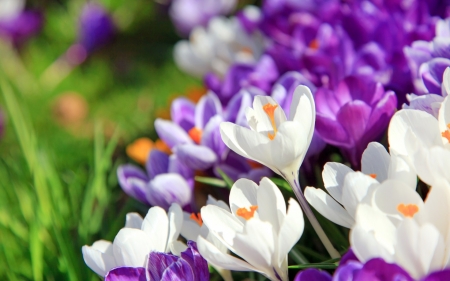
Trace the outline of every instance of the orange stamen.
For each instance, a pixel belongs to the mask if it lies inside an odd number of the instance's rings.
[[[196,127],[193,127],[193,128],[189,130],[188,134],[191,138],[192,140],[198,144],[200,143],[202,136],[202,130]]]
[[[309,49],[310,48],[314,50],[318,50],[319,48],[319,41],[316,39],[315,39],[311,41],[309,45]]]
[[[410,217],[411,218],[419,211],[419,207],[417,205],[413,204],[409,204],[407,205],[403,204],[399,204],[397,207],[397,210],[406,217]]]
[[[200,213],[194,214],[196,213],[191,213],[190,218],[191,219],[196,222],[199,226],[202,226],[203,224],[202,218]]]
[[[378,174],[370,174],[368,175],[374,179],[376,179],[377,175]]]
[[[250,211],[248,211],[245,207],[237,209],[236,213],[238,217],[239,216],[242,217],[246,220],[248,220],[253,217],[255,212],[258,208],[258,206],[250,206]]]
[[[145,164],[146,161],[150,152],[154,147],[154,145],[153,141],[147,138],[139,138],[132,143],[127,146],[126,148],[126,152],[128,156],[137,162],[141,164]]]
[[[450,144],[450,123],[448,124],[447,125],[448,130],[447,128],[447,130],[441,133],[441,136],[447,139],[447,140]]]
[[[186,93],[187,98],[195,103],[197,103],[201,98],[203,96],[207,93],[208,90],[206,88],[202,87],[193,87],[189,89],[188,88],[187,95]]]
[[[242,49],[241,47],[241,52],[251,55],[253,55],[253,52],[251,48],[249,47],[243,47]]]
[[[272,140],[274,139],[277,132],[277,129],[274,116],[275,111],[278,106],[277,104],[273,105],[269,103],[268,103],[263,106],[263,110],[265,111],[269,118],[271,122],[273,129],[274,129],[274,133],[268,133],[268,136],[270,140]]]

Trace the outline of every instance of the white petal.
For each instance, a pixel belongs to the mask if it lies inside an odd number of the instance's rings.
[[[167,215],[165,211],[160,207],[155,206],[149,209],[148,213],[145,217],[141,228],[144,233],[147,234],[153,245],[152,250],[160,252],[165,252],[167,246],[168,232],[169,224]]]
[[[384,147],[379,143],[375,142],[371,142],[365,150],[362,156],[362,167],[361,171],[365,174],[369,175],[370,174],[374,174],[379,182],[385,181],[388,177],[388,172],[390,164],[390,156]]]
[[[181,231],[183,222],[183,212],[181,208],[178,204],[174,203],[173,203],[169,209],[167,214],[168,220],[168,228],[169,226],[168,232],[166,252],[168,252],[171,243],[177,240]]]
[[[223,208],[223,209],[228,211],[231,212],[229,207],[224,201],[220,200],[216,200],[213,196],[209,195],[208,194],[208,198],[206,204],[209,205],[214,205]]]
[[[132,213],[128,213],[126,216],[126,222],[125,227],[130,228],[142,229],[141,228],[143,221],[143,219],[140,214],[134,212]]]
[[[302,211],[299,205],[295,199],[290,198],[289,203],[289,208],[278,235],[278,267],[282,266],[282,262],[286,257],[288,253],[292,248],[298,241],[303,233],[304,227],[304,220]]]
[[[367,195],[371,193],[376,186],[379,185],[378,181],[369,176],[364,174],[361,172],[353,172],[348,174],[345,178],[342,197],[342,204],[348,213],[351,217],[355,217],[356,209],[358,205]]]
[[[170,251],[173,254],[178,256],[182,255],[180,254],[187,249],[187,245],[179,241],[174,241],[169,245]]]
[[[230,213],[219,207],[211,205],[208,205],[201,208],[201,214],[203,221],[204,225],[211,231],[215,233],[220,233],[224,243],[228,245],[232,245],[236,232],[242,232],[243,228],[243,224],[235,217]]]
[[[200,235],[197,241],[197,246],[200,253],[209,263],[216,265],[229,270],[240,271],[258,271],[257,269],[246,262],[232,256],[221,251],[215,246],[211,243],[202,237]]]
[[[197,241],[196,240],[197,238],[200,233],[200,226],[197,222],[190,218],[191,214],[184,212],[183,215],[183,222],[181,231],[181,235],[187,240]]]
[[[439,112],[439,129],[441,133],[442,133],[450,128],[446,127],[450,124],[450,98],[446,97],[442,103]],[[448,144],[449,140],[443,137],[441,137],[443,144]]]
[[[278,105],[274,112],[274,120],[277,127],[279,127],[283,122],[287,121],[285,114],[283,110],[272,97],[268,96],[256,96],[253,101],[253,108],[255,116],[258,122],[257,125],[257,131],[262,132],[273,131],[274,129],[270,119],[266,112],[262,108],[267,104]]]
[[[107,272],[116,266],[116,264],[113,253],[112,244],[110,241],[100,240],[95,242],[91,247],[86,245],[82,247],[83,258],[87,266],[91,268],[94,272],[101,276],[105,276]]]
[[[113,248],[114,256],[118,266],[137,267],[144,267],[147,256],[154,248],[148,235],[144,231],[132,228],[124,228],[119,231],[113,242]]]
[[[324,185],[327,190],[330,194],[337,202],[342,203],[342,190],[344,183],[345,176],[350,172],[353,172],[353,170],[347,166],[340,163],[333,162],[329,162],[324,165],[324,168],[322,174]]]
[[[443,76],[443,80],[442,85],[445,91],[445,92],[442,93],[444,97],[450,95],[450,69],[448,66],[444,72]]]
[[[291,120],[295,122],[303,125],[308,131],[307,139],[308,141],[308,146],[311,141],[313,135],[315,124],[315,105],[314,100],[312,94],[310,90],[307,86],[299,85],[295,90],[293,95],[293,99],[291,103],[290,114],[289,120]]]
[[[357,224],[351,229],[350,234],[350,241],[351,247],[358,260],[364,263],[373,258],[379,257],[384,259],[387,262],[394,262],[392,255],[389,250],[385,249],[382,244],[380,244],[375,237],[374,232],[368,231],[364,228]]]
[[[260,185],[257,191],[257,201],[259,218],[264,221],[270,222],[273,226],[276,232],[281,228],[284,219],[286,215],[286,204],[283,195],[279,189],[271,180],[265,177],[260,181]]]
[[[306,187],[304,194],[306,198],[310,205],[314,207],[319,213],[329,220],[344,227],[349,228],[354,224],[354,220],[343,207],[339,204],[330,196],[323,191],[323,190],[312,187]]]
[[[388,174],[388,178],[398,180],[403,182],[411,188],[415,190],[417,186],[417,175],[409,161],[403,156],[401,156],[394,152],[391,152],[391,161]]]

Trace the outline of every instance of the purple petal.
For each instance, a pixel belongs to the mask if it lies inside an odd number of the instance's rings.
[[[409,100],[409,105],[405,104],[403,104],[402,108],[405,109],[414,109],[423,111],[428,113],[432,115],[437,119],[438,119],[438,114],[440,105],[444,99],[444,97],[440,95],[432,94],[423,95],[419,96],[412,94],[410,95],[409,95],[407,99]]]
[[[150,204],[146,198],[147,186],[149,179],[147,175],[139,168],[135,166],[130,164],[118,166],[117,173],[119,184],[124,191],[126,193],[130,196],[146,204]]]
[[[430,274],[421,280],[424,281],[445,281],[450,280],[450,269],[446,269],[446,270],[437,271]]]
[[[335,119],[337,113],[342,106],[346,103],[352,100],[352,98],[348,90],[340,88],[341,89],[337,91],[333,91],[329,89],[325,88],[319,88],[316,92],[314,98],[316,103],[316,107],[317,113],[332,119]]]
[[[175,256],[175,255],[158,252],[151,252],[149,255],[147,265],[147,271],[150,278],[149,279],[151,280],[160,281],[162,277],[164,272],[169,266],[178,261],[179,257]]]
[[[246,6],[245,8],[239,11],[236,15],[236,17],[239,21],[241,25],[247,33],[252,33],[258,26],[263,18],[263,17],[259,8],[255,6]]]
[[[444,37],[438,37],[433,40],[433,51],[432,53],[434,57],[439,57],[450,58],[450,38]]]
[[[183,97],[176,99],[172,101],[171,106],[171,119],[186,131],[188,131],[195,126],[195,104],[189,100]]]
[[[113,269],[108,272],[105,277],[105,281],[147,281],[145,269],[146,268],[140,267],[135,268],[131,267],[119,267],[114,269]]]
[[[434,58],[428,62],[421,65],[419,72],[427,89],[428,89],[429,93],[440,94],[441,92],[441,84],[443,80],[443,74],[445,70],[450,64],[450,60],[445,58]]]
[[[222,106],[220,101],[216,95],[212,92],[210,92],[201,98],[198,103],[195,109],[195,126],[200,129],[203,129],[211,118],[214,116],[222,113]]]
[[[347,252],[343,255],[340,261],[340,265],[343,265],[350,261],[355,261],[359,262],[358,258],[356,256],[350,247]]]
[[[217,115],[210,119],[210,120],[207,124],[203,132],[203,135],[201,141],[201,145],[208,147],[215,152],[219,160],[223,160],[225,157],[229,149],[222,140],[220,133],[220,125],[223,121],[223,118],[219,115]]]
[[[191,143],[193,142],[189,136],[180,126],[173,122],[166,120],[160,119],[156,119],[154,125],[159,137],[172,149],[175,146],[180,144]]]
[[[198,145],[192,144],[183,144],[185,145],[180,145],[176,147],[175,152],[180,162],[195,170],[205,170],[209,168],[217,161],[217,157],[215,153],[209,148],[205,146]]]
[[[189,182],[189,181],[194,179],[194,170],[190,168],[186,165],[180,162],[175,154],[171,154],[169,158],[169,163],[168,172],[170,173],[174,173],[179,174]]]
[[[349,261],[343,265],[338,267],[334,274],[333,281],[349,281],[358,280],[357,278],[358,274],[361,270],[363,268],[363,264],[359,262],[355,261]]]
[[[188,249],[181,253],[181,258],[183,259],[189,264],[193,271],[194,276],[194,280],[199,281],[205,281],[209,280],[209,275],[208,264],[206,260],[202,257],[198,251],[196,244],[194,241],[189,241],[187,242],[188,246]]]
[[[178,174],[170,173],[166,174],[161,174],[155,177],[148,185],[147,200],[153,206],[159,206],[167,210],[173,203],[176,203],[183,207],[191,202],[192,196],[192,188],[184,178]]]
[[[311,268],[299,272],[296,276],[294,280],[295,281],[331,281],[332,279],[331,275],[327,272],[316,269]]]
[[[230,100],[226,108],[224,116],[225,120],[236,124],[242,126],[247,126],[247,121],[245,116],[245,112],[247,108],[252,107],[252,103],[253,101],[254,95],[245,89],[243,89]]]
[[[79,30],[79,43],[84,46],[87,52],[91,52],[107,43],[111,40],[115,33],[115,29],[114,24],[111,18],[108,14],[102,7],[97,4],[88,3],[84,7],[82,13],[80,17]]]
[[[193,270],[187,262],[182,259],[180,259],[175,263],[171,264],[164,272],[162,276],[161,281],[198,281],[198,280],[194,278],[194,275]]]
[[[367,281],[372,280],[389,281],[393,280],[400,281],[413,281],[413,280],[406,271],[399,266],[395,264],[390,264],[379,258],[374,258],[376,259],[372,259],[365,263],[363,267],[357,276],[355,281]]]
[[[391,118],[395,112],[397,107],[397,99],[395,93],[391,91],[385,93],[383,98],[379,100],[372,110],[369,121],[367,125],[364,137],[368,143],[375,140],[384,132],[387,127],[389,123]]]
[[[156,176],[160,174],[166,173],[168,172],[169,160],[169,155],[163,152],[156,149],[153,149],[150,153],[150,154],[146,163],[146,168],[150,179],[152,179]]]
[[[26,11],[21,13],[17,16],[11,19],[7,20],[0,21],[0,37],[5,37],[10,39],[16,45],[22,44],[25,40],[39,32],[41,30],[43,21],[43,14],[38,11]]]
[[[371,107],[362,101],[357,100],[348,103],[343,106],[339,111],[337,115],[337,120],[342,126],[348,134],[350,138],[350,143],[354,144],[359,141],[364,134],[372,109]]]
[[[350,142],[350,138],[348,134],[341,124],[337,121],[329,118],[325,116],[318,112],[316,116],[316,130],[319,135],[324,141],[328,143],[339,147],[346,146],[351,146]]]

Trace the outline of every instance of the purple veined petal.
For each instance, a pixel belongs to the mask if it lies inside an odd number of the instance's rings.
[[[218,160],[216,155],[214,151],[209,148],[205,146],[192,144],[183,144],[185,145],[180,145],[176,147],[174,152],[177,156],[180,162],[195,170],[205,170],[209,168]]]
[[[437,271],[430,274],[421,280],[422,281],[443,281],[450,280],[450,269],[444,269],[446,270]]]
[[[423,111],[428,113],[432,115],[437,118],[438,118],[439,109],[440,105],[444,99],[444,97],[440,95],[432,94],[423,95],[419,96],[412,94],[407,96],[408,102],[409,100],[409,105],[405,104],[403,104],[402,108],[405,109],[414,109]]]
[[[200,129],[203,129],[211,118],[214,116],[222,113],[222,106],[220,101],[214,93],[210,91],[210,92],[201,98],[198,103],[195,110],[195,126]]]
[[[223,102],[225,101],[221,99],[224,98],[218,93],[222,93],[221,92],[222,83],[221,80],[216,74],[212,73],[207,73],[204,77],[203,81],[206,87],[207,88],[211,90],[212,92],[216,93],[221,101]]]
[[[423,82],[430,93],[438,94],[441,93],[441,86],[444,72],[447,67],[450,66],[450,60],[445,58],[434,58],[428,62],[421,65],[419,72],[422,78]]]
[[[352,143],[356,143],[362,138],[365,133],[366,126],[367,126],[372,109],[371,107],[362,101],[357,100],[348,103],[343,106],[339,111],[337,115],[337,120],[342,126],[348,134],[350,138]]]
[[[446,37],[437,37],[432,41],[433,49],[432,55],[435,57],[437,57],[450,58],[450,38]]]
[[[363,266],[363,264],[358,261],[349,261],[341,266],[341,265],[337,268],[334,274],[333,281],[348,281],[359,280],[357,277]]]
[[[178,261],[170,265],[164,272],[162,276],[161,281],[197,281],[194,277],[193,268],[191,268],[189,264],[184,260],[183,259],[179,259]]]
[[[181,258],[183,259],[189,264],[193,271],[195,281],[208,281],[209,279],[209,275],[208,264],[206,260],[202,257],[198,251],[196,244],[194,241],[189,241],[187,242],[188,246],[188,249],[181,253]]]
[[[181,97],[172,101],[171,106],[171,119],[182,128],[187,132],[195,126],[195,104],[191,101],[183,97]]]
[[[156,149],[153,149],[150,153],[146,163],[146,169],[148,173],[150,179],[152,179],[156,176],[160,174],[163,174],[168,172],[169,160],[169,155],[163,152]]]
[[[175,256],[175,255],[157,252],[151,252],[149,255],[147,264],[146,269],[150,280],[160,281],[162,277],[164,272],[169,266],[178,261],[179,257]]]
[[[272,84],[279,76],[279,72],[277,67],[272,57],[268,55],[263,55],[255,66],[254,71],[250,73],[247,79],[250,85],[254,86],[261,89],[266,92],[269,92],[272,86]]]
[[[172,149],[175,146],[180,144],[193,143],[192,139],[189,136],[186,131],[183,130],[180,126],[175,123],[171,121],[161,119],[157,118],[154,124],[159,137]]]
[[[79,24],[79,37],[78,41],[86,50],[89,53],[102,46],[106,44],[111,40],[115,33],[115,27],[112,19],[104,9],[104,8],[97,4],[88,3],[84,7],[80,17]]]
[[[146,275],[145,268],[141,267],[119,267],[111,270],[107,273],[105,277],[105,281],[147,281]]]
[[[168,173],[174,173],[179,174],[189,182],[189,180],[193,180],[195,175],[194,170],[190,168],[186,165],[180,162],[178,159],[177,155],[173,154],[169,156],[169,160]]]
[[[294,281],[331,281],[332,279],[331,275],[325,271],[320,270],[312,268],[304,270],[303,270],[298,273],[295,278]]]
[[[225,76],[221,85],[220,95],[219,96],[222,101],[226,103],[243,87],[249,86],[249,83],[245,80],[248,76],[254,69],[254,65],[242,64],[235,64],[230,67]]]
[[[340,147],[351,147],[352,145],[350,137],[346,131],[338,121],[334,120],[322,115],[321,113],[317,113],[315,127],[316,125],[316,130],[320,137],[327,143]]]
[[[242,89],[229,101],[225,111],[224,117],[225,121],[229,121],[238,125],[247,127],[247,123],[246,119],[245,114],[246,109],[252,106],[254,95],[246,89]]]
[[[397,98],[394,92],[390,91],[385,93],[383,98],[379,100],[377,104],[372,108],[372,112],[366,127],[365,136],[364,136],[368,143],[375,140],[385,131],[389,123],[391,118],[395,112],[397,107]]]
[[[208,147],[215,152],[219,160],[223,160],[226,156],[229,149],[222,140],[220,133],[220,124],[224,121],[221,115],[217,115],[212,117],[206,125],[204,129],[203,134],[201,141],[201,145]]]
[[[395,264],[386,263],[385,261],[380,258],[376,258],[370,260],[364,264],[355,281],[374,280],[383,280],[414,281],[410,276],[404,269],[399,266]]]
[[[149,180],[148,176],[139,168],[135,166],[130,164],[125,164],[127,165],[122,165],[118,167],[117,174],[119,183],[121,187],[124,191],[126,193],[130,196],[146,204],[149,204],[148,200],[146,199],[147,187]]]
[[[336,91],[337,93],[344,92],[348,91],[353,100],[361,100],[367,104],[371,104],[377,84],[372,80],[364,76],[348,76],[340,83],[338,88]]]
[[[153,206],[159,206],[167,211],[173,203],[176,203],[183,207],[191,202],[192,196],[192,188],[188,183],[181,175],[172,173],[164,174],[157,175],[154,179],[149,182],[148,186],[147,199],[149,203]]]
[[[418,76],[419,72],[419,68],[421,64],[426,62],[432,59],[430,43],[426,41],[416,41],[412,43],[411,47],[406,46],[404,49],[404,53],[408,61],[408,64],[411,70],[412,74],[416,77]]]

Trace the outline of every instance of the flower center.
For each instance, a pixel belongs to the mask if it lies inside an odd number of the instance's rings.
[[[369,174],[370,177],[374,179],[376,179],[377,175],[378,174]]]
[[[250,206],[249,210],[248,211],[245,207],[237,209],[236,214],[241,217],[242,217],[246,220],[248,220],[253,217],[255,212],[258,208],[258,206]]]
[[[447,139],[447,140],[450,144],[450,123],[446,125],[448,126],[447,127],[448,129],[441,133],[441,136]]]
[[[273,105],[269,103],[268,103],[263,106],[263,110],[265,111],[269,118],[271,122],[274,131],[273,135],[272,133],[268,133],[268,136],[270,140],[272,140],[274,139],[277,132],[277,129],[275,121],[274,113],[278,105]]]
[[[196,127],[193,127],[193,128],[189,130],[188,134],[193,141],[198,144],[200,143],[202,136],[202,130]]]
[[[200,213],[194,214],[196,213],[191,213],[190,218],[191,219],[196,222],[199,226],[202,226],[203,224],[202,218]]]
[[[319,48],[319,41],[316,39],[315,39],[311,41],[309,45],[309,49],[310,48],[314,50],[318,50]]]
[[[397,206],[397,210],[406,217],[410,217],[411,218],[419,211],[419,207],[418,206],[414,204],[410,204],[406,205],[402,203]]]

